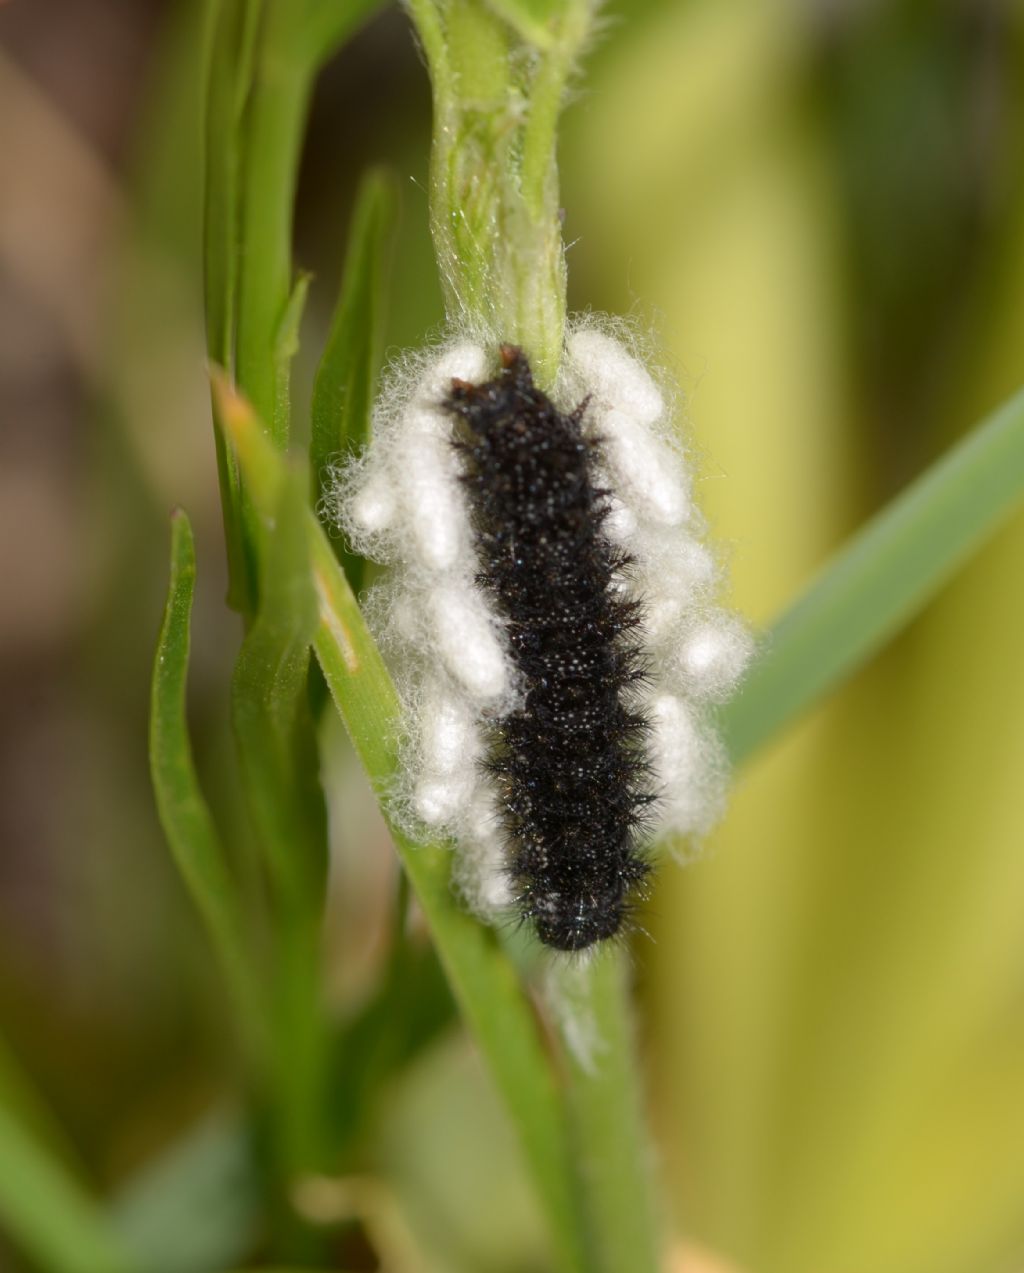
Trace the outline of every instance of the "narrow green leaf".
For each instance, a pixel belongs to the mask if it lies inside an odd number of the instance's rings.
[[[231,369],[233,365],[238,258],[237,225],[241,152],[240,123],[251,80],[253,42],[258,11],[256,0],[216,0],[209,10],[210,31],[204,116],[205,165],[204,218],[204,284],[208,354],[219,364]]]
[[[286,447],[290,426],[290,363],[306,284],[301,278],[293,285],[291,252],[293,209],[301,147],[317,65],[299,48],[304,6],[289,0],[220,0],[215,12],[206,102],[206,183],[204,220],[205,300],[209,359],[232,374],[256,402],[279,447]],[[229,604],[249,618],[257,602],[253,513],[215,416],[217,454],[229,565]]]
[[[741,762],[860,667],[919,611],[1014,509],[1024,495],[1024,392],[1019,393],[989,416],[855,535],[769,634],[761,654],[738,695],[723,713],[725,734],[733,760]]]
[[[86,1192],[58,1158],[53,1157],[8,1108],[0,1104],[0,1220],[14,1244],[28,1254],[44,1273],[131,1273],[132,1261],[122,1248],[97,1203]]]
[[[60,1161],[69,1173],[79,1179],[83,1177],[82,1167],[77,1154],[66,1133],[12,1050],[6,1039],[0,1034],[0,1103],[48,1153]]]
[[[397,191],[393,176],[382,170],[373,170],[363,178],[353,214],[341,288],[323,355],[317,372],[312,399],[312,423],[310,457],[315,505],[322,498],[328,462],[339,451],[362,448],[369,435],[374,390],[381,363],[387,268],[395,224]]]
[[[298,47],[303,8],[292,0],[264,0],[242,130],[242,159],[240,179],[235,379],[255,406],[279,449],[286,450],[289,432],[287,370],[278,359],[279,342],[293,292],[292,239],[294,203],[301,149],[316,68]]]
[[[232,717],[247,806],[268,867],[274,901],[273,968],[270,985],[273,1008],[273,1122],[278,1211],[282,1240],[296,1254],[307,1238],[287,1202],[288,1189],[298,1174],[322,1168],[328,1130],[323,1116],[329,1036],[322,981],[320,926],[327,865],[326,814],[320,785],[317,742],[308,693],[311,639],[319,617],[307,550],[308,507],[305,476],[279,460],[268,438],[260,438],[272,463],[258,473],[242,469],[255,505],[260,607],[239,654],[232,685]],[[235,409],[223,405],[223,386],[215,391],[224,419]]]
[[[312,727],[307,701],[307,679],[312,637],[317,621],[317,603],[310,574],[306,544],[306,495],[299,475],[285,470],[277,484],[269,523],[260,530],[260,607],[240,650],[232,686],[233,723],[254,822],[279,893],[303,909],[317,909],[325,870],[322,802],[315,781],[317,766],[315,754],[308,754]]]
[[[191,751],[186,719],[186,683],[190,644],[190,621],[195,579],[195,557],[193,536],[187,516],[180,509],[171,516],[171,568],[167,604],[157,646],[152,683],[149,745],[151,774],[159,817],[177,866],[205,924],[235,1000],[249,1043],[255,1045],[262,1032],[259,998],[251,968],[237,892],[211,813],[200,789]]]
[[[232,686],[232,717],[247,804],[269,869],[274,897],[274,970],[270,980],[274,1014],[275,1150],[281,1188],[286,1189],[299,1172],[316,1170],[321,1163],[327,1025],[322,1002],[320,924],[327,866],[326,815],[320,786],[316,736],[307,694],[309,647],[318,616],[306,552],[306,483],[298,473],[287,471],[281,480],[271,528],[267,528],[260,550],[260,608],[239,654]]]
[[[276,334],[273,353],[275,382],[277,396],[275,403],[275,432],[287,436],[290,418],[290,391],[291,363],[299,348],[299,333],[311,276],[307,271],[300,271],[294,283]]]
[[[206,85],[204,129],[205,157],[204,223],[204,297],[208,355],[214,363],[234,371],[238,277],[238,233],[242,155],[241,127],[244,104],[249,92],[258,5],[255,0],[220,0],[210,8],[210,51]],[[245,614],[256,596],[251,559],[248,549],[237,467],[224,445],[221,430],[215,429],[215,443],[229,572],[228,605]]]
[[[559,1252],[561,1268],[580,1271],[589,1268],[565,1121],[554,1077],[535,1018],[514,969],[491,932],[459,908],[450,886],[450,854],[439,845],[416,845],[392,825],[392,833],[400,858],[429,924],[453,993],[476,1039],[516,1125]],[[308,548],[320,611],[313,645],[328,685],[385,813],[398,771],[399,704],[396,692],[354,596],[311,509],[306,513]],[[261,502],[273,493],[273,476],[284,464],[271,447],[250,407],[221,379],[222,417],[255,501],[266,513],[271,505]]]

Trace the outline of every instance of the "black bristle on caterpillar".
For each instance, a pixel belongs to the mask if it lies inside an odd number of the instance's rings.
[[[654,799],[645,747],[648,722],[629,698],[646,673],[639,638],[642,608],[623,594],[621,583],[631,559],[612,544],[602,527],[609,513],[609,493],[596,485],[593,470],[601,444],[583,433],[586,402],[565,415],[535,386],[527,358],[517,347],[504,346],[500,374],[479,386],[455,380],[444,404],[459,422],[455,444],[462,458],[480,571],[477,580],[505,622],[510,651],[524,689],[520,707],[493,723],[493,745],[487,764],[498,786],[508,844],[508,867],[522,913],[545,945],[574,952],[619,933],[649,869],[640,848],[645,812]]]

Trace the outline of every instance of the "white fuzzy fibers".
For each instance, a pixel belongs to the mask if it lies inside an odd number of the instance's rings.
[[[391,566],[390,578],[368,597],[368,612],[391,657],[406,712],[406,784],[396,797],[396,812],[407,824],[449,834],[458,847],[456,885],[474,912],[493,920],[511,905],[499,812],[482,764],[487,724],[516,706],[519,687],[500,618],[475,582],[478,566],[450,415],[440,406],[455,379],[479,384],[495,372],[494,364],[480,345],[461,341],[429,352],[394,376],[375,413],[373,442],[366,455],[338,469],[335,487],[337,518],[356,551]],[[654,835],[679,837],[703,834],[722,811],[725,765],[704,706],[730,694],[750,657],[752,642],[740,623],[712,603],[719,573],[691,499],[691,475],[662,391],[648,371],[618,338],[589,321],[571,331],[555,400],[566,411],[587,397],[586,429],[601,445],[597,481],[612,493],[606,531],[634,560],[618,586],[643,602],[642,642],[652,664],[642,703],[651,720],[651,760],[659,800],[654,807]]]

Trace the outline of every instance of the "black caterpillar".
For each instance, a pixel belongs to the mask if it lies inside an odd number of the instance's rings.
[[[455,380],[443,406],[458,419],[456,446],[462,458],[480,570],[477,580],[505,621],[512,657],[525,690],[520,708],[495,721],[487,766],[498,786],[509,850],[508,867],[522,915],[548,947],[574,952],[619,933],[650,869],[640,850],[646,808],[654,801],[645,746],[648,722],[630,701],[630,690],[646,677],[638,636],[643,610],[619,588],[631,558],[613,546],[602,527],[609,513],[608,492],[596,485],[592,471],[600,443],[583,435],[586,401],[566,416],[534,384],[527,358],[517,347],[501,349],[502,369],[495,378],[478,386]]]

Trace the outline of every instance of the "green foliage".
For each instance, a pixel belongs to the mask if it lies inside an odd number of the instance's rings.
[[[271,1118],[280,1179],[286,1182],[321,1165],[325,1154],[322,1112],[326,1079],[324,1069],[329,1033],[321,1003],[323,997],[320,929],[327,861],[325,813],[319,783],[315,729],[308,691],[309,643],[318,613],[305,556],[306,484],[298,472],[284,472],[276,483],[266,512],[249,483],[260,529],[259,609],[240,649],[232,686],[232,715],[242,781],[252,826],[263,856],[271,896],[270,973],[273,1092]]]
[[[45,1273],[182,1273],[278,1260],[277,1269],[330,1267],[336,1238],[363,1214],[320,1219],[296,1202],[303,1185],[329,1185],[377,1169],[372,1146],[389,1088],[459,1011],[510,1117],[549,1235],[552,1267],[572,1273],[653,1273],[665,1264],[660,1209],[634,1045],[628,953],[606,949],[588,963],[543,966],[465,912],[453,896],[449,847],[415,842],[394,822],[388,825],[403,873],[377,983],[347,1016],[330,1003],[322,938],[328,834],[322,788],[325,686],[386,820],[399,773],[400,702],[357,600],[363,568],[327,537],[316,516],[329,456],[365,444],[382,351],[397,197],[394,179],[376,170],[364,177],[352,219],[343,278],[313,387],[308,458],[288,455],[297,427],[290,383],[310,277],[292,269],[293,209],[301,149],[315,76],[327,59],[377,7],[376,0],[222,0],[209,7],[205,129],[205,302],[215,436],[229,570],[229,603],[244,621],[230,692],[236,780],[247,822],[235,845],[203,796],[187,727],[186,693],[196,561],[192,530],[184,512],[172,515],[169,590],[153,668],[149,750],[155,800],[171,856],[202,922],[226,986],[244,1061],[230,1104],[138,1174],[104,1213],[39,1099],[0,1057],[0,1215],[13,1242]],[[557,374],[566,304],[555,146],[559,109],[593,16],[586,0],[410,0],[409,8],[430,69],[435,103],[430,216],[451,322],[526,346],[548,382]],[[730,751],[740,764],[858,670],[912,619],[1018,504],[1024,491],[1024,399],[1018,394],[861,530],[774,628],[742,692],[722,714]],[[422,915],[431,945],[415,947],[408,930]]]
[[[311,408],[310,461],[314,507],[324,498],[330,462],[337,454],[361,449],[369,439],[374,392],[380,368],[389,264],[397,210],[397,192],[392,175],[382,170],[368,173],[362,183],[352,219],[342,284],[314,384]],[[335,545],[357,592],[361,576],[360,562],[346,554],[340,539]]]
[[[45,1273],[133,1273],[133,1264],[117,1240],[98,1205],[60,1160],[51,1154],[36,1135],[7,1107],[0,1103],[0,1216],[7,1231],[22,1249],[29,1252]]]
[[[491,934],[457,907],[449,886],[447,854],[439,847],[413,844],[394,826],[393,839],[424,911],[451,987],[513,1116],[566,1268],[633,1268],[657,1268],[657,1246],[647,1178],[648,1152],[643,1145],[625,1005],[627,986],[621,955],[610,951],[586,968],[561,970],[559,995],[591,1021],[598,1042],[593,1057],[567,1051],[570,1080],[567,1111],[560,1113],[557,1090],[515,973]],[[928,571],[893,616],[876,603],[857,609],[893,626],[908,619],[927,599],[934,581],[955,568],[965,549],[1021,494],[1022,470],[1016,461],[1022,417],[1018,406],[1010,404],[890,510],[882,524],[899,526],[908,543],[903,551],[916,563],[923,543],[928,545]],[[307,566],[317,593],[319,616],[312,642],[328,685],[371,781],[385,803],[397,768],[398,702],[388,674],[323,533],[309,509],[305,510]],[[259,514],[278,525],[273,499],[288,475],[249,405],[222,386],[218,408]],[[813,649],[823,618],[848,626],[851,610],[846,553],[793,612],[784,632],[796,648]],[[798,712],[821,686],[819,664],[806,657],[796,662],[771,701],[781,724]],[[869,581],[885,575],[895,556],[889,533],[869,535],[869,547],[850,546]],[[832,669],[832,679],[851,674],[875,646],[867,638],[844,646],[846,658]],[[945,510],[941,524],[961,531],[938,537],[920,508]],[[954,520],[948,510],[965,503],[974,513]],[[584,1165],[571,1193],[565,1189],[575,1174],[573,1163]],[[984,477],[1001,473],[998,492]]]
[[[766,636],[761,654],[737,696],[723,712],[726,738],[733,759],[741,762],[849,676],[916,615],[972,553],[1008,518],[1024,496],[1024,394],[1018,394],[984,421],[861,530]]]
[[[315,75],[325,61],[379,5],[379,0],[359,0],[342,6],[314,0],[299,4],[286,0],[221,0],[210,8],[210,57],[205,118],[206,196],[204,265],[208,350],[212,363],[223,367],[243,385],[282,448],[287,446],[290,425],[289,379],[305,285],[292,279],[291,248],[294,197],[303,136]],[[218,431],[218,462],[230,574],[229,603],[244,614],[251,613],[257,599],[251,515]]]
[[[152,683],[149,749],[151,773],[159,817],[177,866],[203,920],[237,1006],[240,1027],[254,1043],[261,1032],[256,983],[237,893],[220,838],[200,787],[194,765],[186,720],[186,681],[190,643],[190,623],[196,571],[193,534],[187,516],[180,509],[172,515],[170,577],[164,619],[158,640]]]
[[[237,487],[247,510],[241,532],[253,579],[247,594],[251,623],[235,676],[234,717],[244,784],[272,878],[285,905],[276,921],[287,935],[290,914],[307,941],[281,991],[292,1015],[278,1024],[297,1045],[278,1064],[307,1078],[278,1096],[299,1118],[296,1142],[278,1167],[286,1176],[327,1152],[304,1143],[323,1095],[323,1037],[318,1044],[315,945],[322,843],[313,740],[305,690],[310,647],[384,811],[398,771],[399,701],[348,582],[282,454],[290,431],[287,368],[294,351],[305,282],[292,285],[289,255],[291,206],[298,143],[314,62],[295,56],[293,18],[273,6],[259,38],[225,9],[220,26],[234,33],[230,75],[248,82],[251,99],[236,146],[250,156],[238,191],[243,244],[234,265],[221,259],[223,238],[207,242],[211,349],[235,379],[215,378],[214,407],[228,510]],[[551,978],[552,1001],[587,1020],[598,1041],[589,1055],[572,1039],[554,1068],[521,977],[495,937],[458,907],[450,889],[448,852],[440,845],[415,845],[394,825],[391,836],[424,915],[450,988],[513,1118],[563,1269],[656,1270],[660,1244],[632,1045],[626,967],[620,952],[607,952],[587,967],[559,969]],[[435,244],[453,320],[527,345],[551,378],[557,365],[564,308],[564,268],[557,214],[554,144],[558,108],[590,15],[580,4],[441,4],[417,0],[410,6],[435,83],[435,124],[431,200]],[[878,520],[785,618],[726,721],[733,752],[740,759],[865,659],[920,606],[1018,493],[1020,411],[1009,407],[1007,417],[986,428]],[[333,452],[365,442],[380,354],[381,310],[394,195],[387,177],[367,177],[354,214],[342,287],[314,387],[310,453],[314,503],[321,497],[324,466]],[[233,191],[230,145],[212,190],[209,227]],[[271,46],[294,50],[286,74],[268,80],[259,58]],[[222,112],[223,82],[211,83],[211,112]],[[306,959],[306,994],[295,978]],[[380,1029],[395,1029],[385,1018],[368,1017]]]

